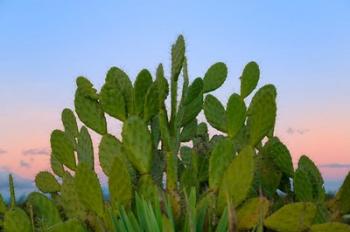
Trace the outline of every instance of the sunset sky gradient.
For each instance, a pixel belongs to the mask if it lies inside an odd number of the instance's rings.
[[[169,72],[169,47],[179,33],[184,34],[187,45],[187,54],[191,79],[203,75],[208,67],[215,62],[224,61],[229,69],[229,76],[222,89],[213,93],[225,102],[231,93],[239,91],[239,76],[245,64],[252,60],[257,61],[261,69],[260,86],[267,83],[275,84],[278,91],[278,113],[276,133],[290,149],[296,164],[301,154],[307,154],[319,165],[330,189],[334,189],[350,169],[350,1],[191,1],[130,1],[122,3],[118,1],[34,1],[0,0],[0,193],[6,191],[4,181],[8,172],[15,173],[18,179],[32,179],[39,170],[49,169],[49,139],[51,131],[56,128],[61,128],[60,115],[64,107],[72,107],[75,88],[75,78],[80,75],[88,77],[98,89],[102,85],[107,70],[112,66],[118,66],[125,70],[133,80],[141,68],[148,68],[153,74],[159,62],[163,63]],[[119,127],[117,123],[112,123],[115,133]]]

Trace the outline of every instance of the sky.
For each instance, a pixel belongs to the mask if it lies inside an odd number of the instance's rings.
[[[88,77],[99,90],[103,83],[107,70],[112,66],[118,66],[125,70],[133,80],[141,68],[147,68],[153,73],[161,61],[169,74],[170,56],[170,46],[179,34],[183,34],[186,40],[190,79],[203,75],[209,66],[218,61],[226,62],[229,71],[228,78],[223,87],[213,93],[225,103],[232,92],[239,92],[239,77],[245,64],[253,60],[259,64],[261,71],[259,86],[272,82],[278,89],[278,112],[276,133],[289,148],[296,164],[301,154],[308,154],[320,168],[325,179],[327,188],[336,189],[350,169],[350,27],[350,1],[342,1],[166,1],[38,1],[0,0],[0,189],[1,193],[6,192],[6,175],[13,172],[19,183],[32,179],[39,170],[49,170],[50,134],[53,129],[62,128],[60,120],[61,111],[67,107],[72,108],[75,88],[75,77],[82,75]],[[113,128],[118,132],[120,124],[112,123]]]

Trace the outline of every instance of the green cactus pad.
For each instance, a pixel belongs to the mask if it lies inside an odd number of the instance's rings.
[[[145,97],[148,90],[152,84],[152,77],[150,73],[147,69],[142,69],[137,76],[135,81],[134,86],[135,92],[134,90],[135,98],[135,110],[137,115],[142,115],[144,110],[145,101]]]
[[[33,209],[35,219],[40,225],[41,226],[47,229],[48,228],[62,221],[60,217],[59,212],[56,206],[53,201],[48,198],[44,195],[36,192],[33,192],[28,196],[27,201],[27,205]]]
[[[337,203],[339,209],[342,214],[346,214],[350,213],[350,172],[349,172],[346,177],[340,189],[336,195],[336,199]]]
[[[277,137],[274,137],[269,139],[267,143],[264,145],[263,152],[266,156],[270,157],[275,165],[284,173],[289,177],[293,177],[294,174],[294,170],[291,155],[288,149]]]
[[[32,228],[30,220],[26,213],[20,208],[16,207],[12,209],[11,209],[5,213],[3,225],[4,231],[9,232],[32,232]]]
[[[55,178],[51,173],[46,171],[41,171],[43,172],[40,172],[36,175],[35,180],[36,185],[40,191],[44,192],[45,193],[51,193],[60,191],[60,185]]]
[[[298,164],[298,168],[302,169],[306,174],[310,182],[312,190],[313,197],[315,201],[323,201],[325,197],[325,195],[324,182],[320,172],[315,164],[306,156],[304,155],[300,157]]]
[[[226,111],[227,131],[228,135],[232,138],[235,137],[244,124],[246,117],[246,107],[244,102],[242,98],[237,94],[232,94],[229,99],[227,104]]]
[[[85,163],[92,169],[94,169],[94,154],[92,140],[87,128],[84,126],[82,126],[78,137],[77,152],[78,162],[81,163]]]
[[[169,85],[167,81],[164,76],[164,72],[162,64],[158,64],[160,65],[157,67],[156,76],[156,80],[155,82],[157,83],[159,96],[159,101],[160,105],[165,103],[164,102],[164,101],[167,97],[169,93]]]
[[[77,219],[70,219],[64,222],[60,223],[59,223],[51,227],[48,231],[49,232],[85,232],[87,231],[81,224]]]
[[[145,97],[144,110],[144,119],[146,122],[150,120],[153,116],[157,114],[159,110],[159,98],[158,87],[156,82],[154,82],[149,88]]]
[[[151,169],[152,157],[152,147],[151,136],[149,131],[145,123],[139,118],[134,116],[135,117],[131,117],[124,123],[122,133],[123,140],[123,144],[127,153],[127,155],[130,161],[137,170],[142,173],[149,173]]]
[[[259,198],[258,197],[256,198],[252,198],[248,200],[237,210],[237,226],[239,230],[247,230],[251,229],[257,225],[260,223],[258,222],[263,222],[263,220],[266,216],[268,212],[270,203],[267,199],[263,197]]]
[[[72,110],[65,108],[67,109],[64,109],[61,116],[65,132],[72,142],[74,145],[75,143],[75,138],[79,137],[78,136],[78,128],[76,118]]]
[[[67,167],[72,170],[75,170],[76,168],[75,158],[74,153],[74,149],[73,145],[63,131],[58,130],[54,130],[51,135],[50,141],[51,145],[52,153],[59,162],[63,164]]]
[[[101,106],[97,99],[96,90],[92,88],[92,84],[84,77],[79,77],[77,80],[78,87],[76,91],[74,103],[76,112],[80,120],[87,126],[95,131],[100,134],[105,134],[107,131],[107,126],[105,116]],[[95,93],[96,96],[93,95],[89,92]],[[82,81],[84,85],[80,83]]]
[[[246,197],[251,187],[254,175],[254,151],[250,146],[246,147],[235,157],[227,168],[223,176],[219,192],[218,199],[218,208],[220,212],[222,212],[228,201],[232,202],[233,207],[237,207]]]
[[[350,227],[349,225],[337,222],[332,222],[328,223],[320,224],[316,224],[312,226],[311,227],[310,232],[350,232]]]
[[[254,62],[251,62],[247,64],[244,69],[241,78],[240,76],[241,82],[241,87],[240,94],[242,97],[243,98],[247,97],[256,87],[259,80],[260,72],[258,64]]]
[[[126,110],[126,115],[128,116],[133,114],[135,109],[134,108],[134,92],[132,84],[127,74],[122,70],[116,67],[112,67],[108,72],[104,83],[110,85],[113,89],[113,91],[116,90],[121,93],[124,99]]]
[[[127,207],[131,205],[132,193],[132,184],[130,176],[127,168],[121,160],[117,157],[114,160],[111,171],[110,170],[108,182],[110,196],[113,207],[114,205],[117,208],[121,206]]]
[[[215,145],[211,153],[209,163],[209,188],[215,191],[219,188],[222,179],[227,167],[229,166],[234,156],[234,147],[232,143],[233,142],[228,139],[223,139],[218,142]]]
[[[276,88],[272,85],[265,85],[257,91],[252,100],[250,104],[249,108],[247,112],[248,117],[247,121],[247,125],[250,143],[251,146],[256,146],[274,127],[276,115]]]
[[[204,89],[203,87],[204,93],[205,93],[216,90],[217,89],[225,82],[227,75],[227,68],[225,64],[221,62],[218,62],[211,66],[207,71],[203,79]]]
[[[271,158],[265,155],[260,154],[257,158],[257,167],[256,180],[258,184],[258,185],[262,190],[265,195],[269,197],[273,197],[275,194],[280,184],[282,176],[282,173],[276,166],[273,162]]]
[[[171,54],[171,61],[172,65],[171,66],[171,76],[174,81],[178,81],[178,77],[181,71],[185,56],[185,43],[184,38],[181,34],[177,39],[175,43],[175,44],[172,45]]]
[[[100,101],[104,111],[111,116],[123,121],[127,118],[127,112],[125,100],[121,91],[118,85],[114,82],[106,82],[103,86],[100,93]]]
[[[315,216],[316,210],[316,206],[311,203],[293,203],[284,206],[270,216],[265,220],[264,225],[268,228],[276,231],[287,232],[298,232],[307,230],[311,225]]]
[[[84,220],[86,216],[86,209],[85,207],[80,200],[77,191],[75,187],[74,179],[70,174],[66,174],[63,178],[63,180],[61,188],[61,203],[64,210],[65,215],[70,218],[78,218],[82,220]]]
[[[120,141],[115,137],[109,134],[107,134],[103,136],[101,141],[99,145],[99,161],[102,169],[104,173],[108,176],[111,170],[112,165],[115,158],[116,157],[121,155],[122,153],[122,145]]]
[[[185,125],[181,131],[180,138],[181,142],[187,142],[191,140],[195,135],[197,126],[198,124],[197,119],[195,119]]]
[[[293,184],[294,182],[294,190],[296,197],[297,200],[303,202],[313,201],[313,192],[312,183],[307,173],[302,169],[298,168],[295,173],[294,179]]]
[[[137,191],[138,194],[143,197],[147,200],[152,201],[159,195],[157,186],[150,175],[142,175],[139,180]]]
[[[226,112],[224,107],[218,99],[212,95],[211,96],[210,94],[206,96],[203,106],[204,113],[207,120],[210,125],[216,129],[220,131],[225,132],[227,131],[226,124],[227,126],[227,119]]]
[[[52,156],[51,154],[50,159],[51,168],[54,173],[55,174],[60,177],[63,177],[65,173],[64,167],[63,166],[57,159],[53,154]]]
[[[78,194],[79,198],[86,208],[96,213],[98,216],[103,217],[104,211],[104,205],[102,192],[101,188],[100,183],[96,174],[87,164],[81,162],[78,166],[74,180],[75,184],[76,191]]]

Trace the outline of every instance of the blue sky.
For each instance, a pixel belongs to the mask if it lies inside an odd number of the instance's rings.
[[[47,155],[24,155],[26,150],[43,150],[49,147],[48,141],[51,130],[60,126],[60,114],[63,108],[72,106],[75,87],[75,77],[85,75],[99,87],[103,83],[106,71],[112,66],[120,66],[133,78],[144,66],[153,72],[160,61],[169,70],[170,45],[181,32],[187,40],[187,53],[191,78],[202,76],[210,65],[218,61],[224,61],[229,69],[229,78],[221,90],[215,92],[224,102],[233,91],[239,91],[239,76],[245,64],[254,59],[261,67],[261,84],[272,83],[277,86],[279,111],[277,133],[290,148],[295,162],[301,154],[306,153],[320,165],[343,163],[342,172],[335,171],[327,178],[339,181],[350,168],[350,148],[348,144],[350,139],[350,70],[350,1],[344,1],[123,1],[33,1],[0,0],[0,148],[1,168],[9,172],[15,172],[23,176],[33,176],[39,168],[48,167]]]

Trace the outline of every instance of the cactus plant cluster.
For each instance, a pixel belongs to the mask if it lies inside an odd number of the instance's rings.
[[[184,38],[180,35],[171,48],[171,71],[167,80],[162,64],[158,65],[154,78],[148,69],[141,70],[133,83],[124,71],[114,66],[109,70],[102,88],[98,91],[86,77],[78,77],[74,103],[75,110],[64,109],[62,113],[63,130],[54,130],[51,135],[51,172],[40,172],[35,179],[36,186],[41,191],[32,193],[28,196],[24,210],[15,206],[14,191],[11,187],[12,201],[8,207],[0,200],[1,227],[6,231],[198,231],[280,231],[284,232],[319,231],[350,231],[350,226],[341,223],[343,216],[350,213],[350,174],[334,199],[327,199],[321,174],[314,163],[305,155],[300,158],[298,165],[295,170],[289,150],[274,134],[277,108],[276,103],[277,91],[273,85],[267,84],[256,90],[260,76],[259,66],[253,61],[245,66],[240,79],[240,93],[232,93],[225,106],[212,93],[226,81],[228,73],[226,65],[220,61],[209,67],[203,77],[189,79]],[[105,198],[95,168],[96,156],[108,182],[108,199]],[[107,116],[122,123],[122,135],[113,135],[107,128]],[[94,153],[90,132],[98,133],[101,138],[98,148],[98,155]],[[200,122],[198,116],[203,110],[206,121]],[[214,129],[218,131],[217,135],[208,134]],[[82,126],[78,127],[76,116],[80,119]]]

